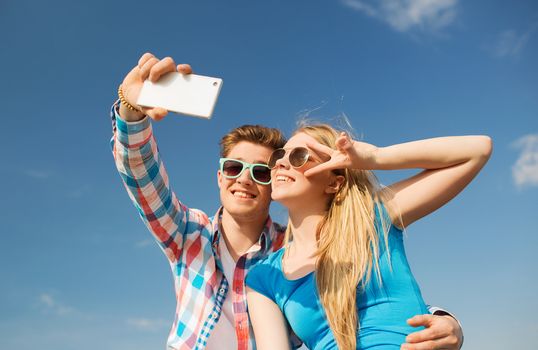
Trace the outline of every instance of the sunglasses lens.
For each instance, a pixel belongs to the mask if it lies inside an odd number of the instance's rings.
[[[270,160],[269,158],[268,165],[270,169],[271,169],[275,167],[276,163],[279,159],[283,158],[286,152],[284,149],[276,149],[271,155]]]
[[[239,176],[242,172],[244,167],[242,163],[232,160],[227,160],[223,163],[222,167],[222,171],[225,177],[235,177]]]
[[[252,177],[257,181],[266,184],[271,182],[271,171],[268,167],[264,166],[254,166],[252,169]]]
[[[298,168],[304,165],[307,161],[309,156],[309,152],[307,148],[303,147],[295,147],[291,152],[289,156],[289,161],[292,166]]]

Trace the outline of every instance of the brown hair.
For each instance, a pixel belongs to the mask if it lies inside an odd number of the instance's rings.
[[[244,141],[265,146],[273,149],[282,148],[286,142],[286,140],[280,130],[259,125],[243,125],[232,130],[221,138],[220,143],[220,151],[221,157],[226,157],[234,146],[240,142]]]

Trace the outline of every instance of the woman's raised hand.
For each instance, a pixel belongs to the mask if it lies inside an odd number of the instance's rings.
[[[370,169],[376,147],[366,143],[353,141],[346,132],[341,132],[335,143],[337,149],[334,149],[316,142],[308,142],[307,146],[321,156],[325,161],[305,171],[304,175],[308,177],[327,170],[331,170],[348,168],[363,169]]]

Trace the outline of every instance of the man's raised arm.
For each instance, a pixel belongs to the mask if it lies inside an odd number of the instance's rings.
[[[184,242],[184,235],[190,223],[204,224],[208,222],[207,216],[198,211],[190,210],[180,202],[171,190],[167,174],[158,151],[157,145],[152,130],[150,119],[158,121],[165,117],[168,111],[161,108],[145,108],[135,104],[145,79],[156,81],[164,74],[177,70],[181,73],[186,74],[192,73],[189,65],[176,65],[170,57],[160,60],[149,53],[145,53],[140,59],[138,63],[127,75],[118,89],[119,99],[112,108],[111,114],[114,133],[111,142],[115,163],[125,186],[130,197],[147,227],[157,240],[171,262],[175,262],[179,258]]]

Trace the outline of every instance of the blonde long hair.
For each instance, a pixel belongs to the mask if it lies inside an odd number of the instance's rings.
[[[334,170],[337,175],[343,175],[346,179],[329,203],[325,215],[318,225],[316,235],[318,245],[316,267],[316,282],[320,298],[330,327],[340,350],[356,350],[356,338],[359,331],[359,320],[356,296],[360,282],[368,283],[373,269],[381,283],[381,277],[379,267],[379,240],[375,225],[375,206],[381,202],[381,193],[379,184],[372,171],[349,169]],[[301,126],[294,134],[303,133],[311,136],[322,144],[334,148],[338,133],[334,128],[325,124]],[[388,223],[383,220],[382,225],[385,244],[388,248]],[[285,245],[292,239],[291,225],[288,225],[285,237]]]

